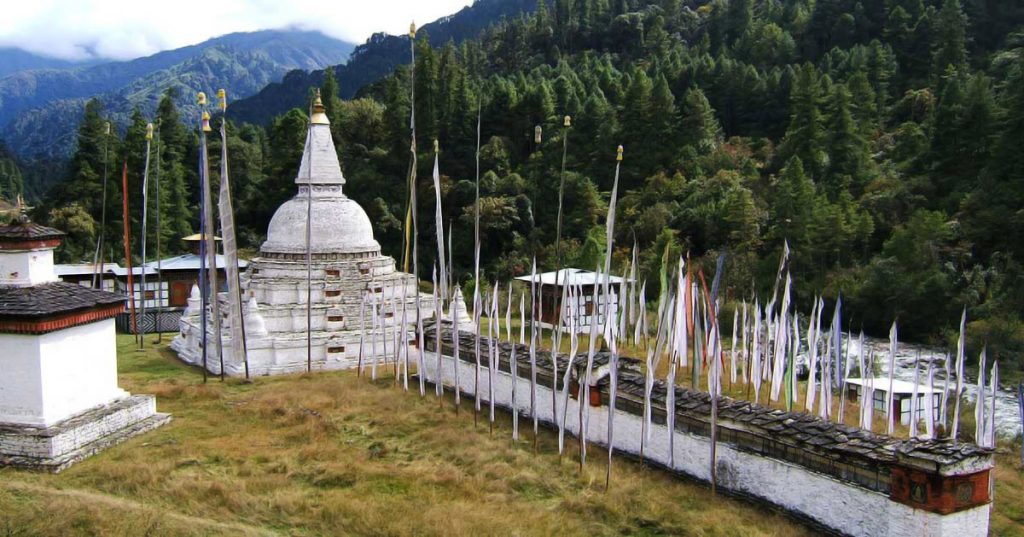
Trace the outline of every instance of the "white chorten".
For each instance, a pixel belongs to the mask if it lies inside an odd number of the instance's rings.
[[[418,293],[416,277],[396,270],[394,258],[382,255],[379,243],[374,238],[371,222],[360,205],[343,194],[344,179],[326,115],[318,97],[315,105],[300,167],[296,178],[297,194],[278,208],[270,222],[266,240],[242,277],[248,365],[251,376],[322,370],[357,368],[361,355],[364,365],[394,361],[396,350],[413,342],[417,299],[423,319],[433,316],[431,297]],[[181,318],[180,333],[171,344],[183,360],[199,365],[203,363],[199,309],[191,309]],[[225,374],[236,376],[245,375],[245,362],[234,358],[228,318],[221,326]],[[212,323],[208,323],[206,368],[215,373],[221,372]],[[307,331],[307,293],[310,289],[311,329]],[[312,264],[307,264],[307,214],[311,215],[308,248]],[[220,294],[221,312],[227,312],[227,293]],[[311,360],[307,366],[307,334],[310,338]],[[378,327],[373,329],[373,307],[377,308]],[[307,286],[307,271],[311,269],[311,286]]]
[[[125,296],[60,281],[54,271],[53,251],[60,243],[62,232],[32,223],[23,217],[18,223],[0,227],[0,394],[0,464],[58,471],[113,444],[166,423],[171,416],[156,412],[155,399],[149,395],[131,395],[118,387],[115,330],[115,317],[124,310]]]

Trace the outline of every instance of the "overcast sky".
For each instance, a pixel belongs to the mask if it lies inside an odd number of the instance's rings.
[[[14,46],[42,55],[70,59],[85,59],[96,57],[115,59],[130,59],[201,42],[209,38],[233,32],[292,27],[307,30],[318,30],[330,36],[360,44],[374,32],[383,31],[394,34],[406,33],[411,20],[423,24],[452,13],[471,3],[471,0],[173,0],[159,2],[150,0],[3,0],[0,9],[0,47]]]

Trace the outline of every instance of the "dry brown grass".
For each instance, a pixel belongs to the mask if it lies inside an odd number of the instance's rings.
[[[159,409],[175,414],[172,424],[111,449],[56,476],[0,469],[0,535],[196,535],[273,533],[295,535],[351,534],[364,535],[805,535],[811,532],[785,517],[753,505],[723,497],[712,498],[707,488],[628,461],[616,460],[611,491],[605,492],[602,458],[596,456],[581,475],[573,458],[558,459],[554,434],[541,434],[539,455],[534,455],[528,431],[518,445],[511,444],[509,416],[503,414],[492,437],[483,418],[475,428],[469,403],[457,417],[448,399],[440,412],[433,394],[424,399],[394,387],[390,379],[373,382],[348,372],[257,379],[254,383],[212,381],[204,386],[198,371],[179,364],[165,347],[135,351],[130,337],[120,338],[121,386],[133,392],[157,394]]]

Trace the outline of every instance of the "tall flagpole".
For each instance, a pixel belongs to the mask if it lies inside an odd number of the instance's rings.
[[[101,205],[101,217],[100,232],[98,235],[93,261],[93,269],[92,288],[102,288],[102,276],[104,262],[103,249],[106,223],[108,173],[108,153],[111,124],[105,121],[104,128],[104,150],[103,175]]]
[[[313,105],[309,111],[309,119],[307,135],[307,147],[309,151],[307,157],[307,198],[305,236],[307,279],[306,310],[307,372],[311,372],[312,354],[312,331],[311,316],[312,279],[311,232],[312,206],[312,145],[313,125],[312,121]],[[320,100],[319,88],[316,94],[316,103]]]
[[[207,307],[208,296],[206,255],[207,245],[204,235],[207,215],[206,202],[207,195],[202,186],[204,179],[204,161],[205,143],[201,143],[199,149],[200,153],[198,161],[198,175],[200,183],[199,194],[199,232],[200,236],[199,247],[199,258],[200,318],[203,380],[205,385],[208,379],[208,349],[207,318],[208,314]],[[197,96],[197,102],[201,107],[206,105],[206,94],[200,91]],[[202,114],[200,120],[200,137],[205,141],[205,134],[203,130]]]
[[[212,132],[209,122],[211,117],[206,109],[206,97],[204,93],[199,104],[202,108],[202,122],[200,132],[200,142],[202,146],[201,157],[201,184],[203,191],[203,205],[205,216],[204,220],[203,239],[206,244],[207,268],[208,273],[210,310],[214,340],[214,344],[218,359],[221,380],[224,380],[224,365],[221,335],[221,321],[218,294],[219,290],[219,280],[216,261],[217,251],[211,189],[209,171],[209,163],[206,133]]]
[[[147,226],[148,204],[148,184],[151,144],[153,137],[153,123],[148,123],[146,127],[146,152],[144,169],[143,173],[141,238],[140,242],[141,250],[141,262],[140,266],[141,270],[141,312],[142,322],[140,326],[139,340],[140,348],[144,348],[146,301],[146,246]]]
[[[161,257],[162,253],[161,244],[162,244],[161,209],[160,157],[161,153],[160,138],[160,131],[161,121],[158,116],[156,123],[155,141],[156,149],[155,177],[156,203],[156,226],[157,230],[156,237],[157,277],[157,289],[158,303],[159,307],[163,307],[169,304],[169,294],[165,297],[163,293],[162,266],[162,262]],[[162,332],[159,328],[159,317],[160,313],[158,310],[155,329],[158,336],[157,343],[162,343]]]
[[[222,149],[221,156],[221,177],[219,199],[219,210],[226,262],[225,268],[228,280],[229,313],[233,360],[237,364],[240,358],[244,365],[246,379],[250,378],[244,322],[243,299],[241,291],[233,210],[229,176],[228,153],[228,142],[226,132],[226,117],[227,99],[225,89],[220,89],[217,94],[222,116],[220,132]]]
[[[134,334],[138,335],[138,326],[135,307],[136,305],[134,289],[134,283],[130,247],[130,229],[129,206],[128,202],[127,161],[123,165],[122,182],[123,233],[124,251],[127,273],[127,283],[129,292],[130,304],[131,328]]]

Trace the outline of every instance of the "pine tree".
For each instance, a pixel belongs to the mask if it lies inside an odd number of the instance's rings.
[[[680,109],[679,130],[682,146],[689,146],[695,149],[698,154],[705,154],[715,150],[722,137],[722,131],[714,112],[703,91],[699,88],[692,88],[686,92]]]
[[[934,80],[938,80],[951,67],[958,72],[966,72],[967,64],[966,38],[967,18],[961,8],[959,0],[944,0],[941,8],[934,23],[934,34],[932,54],[932,75]]]
[[[822,98],[821,85],[817,69],[812,64],[806,64],[799,69],[790,94],[790,119],[789,126],[776,155],[776,162],[785,162],[794,156],[799,157],[808,171],[814,176],[823,177],[829,156],[823,149],[827,134],[823,126],[824,120],[820,107]]]
[[[838,199],[839,193],[848,188],[853,188],[858,195],[874,174],[868,143],[859,130],[851,112],[850,93],[844,84],[834,84],[829,101],[829,114],[827,120],[829,162],[826,189],[832,199]]]

